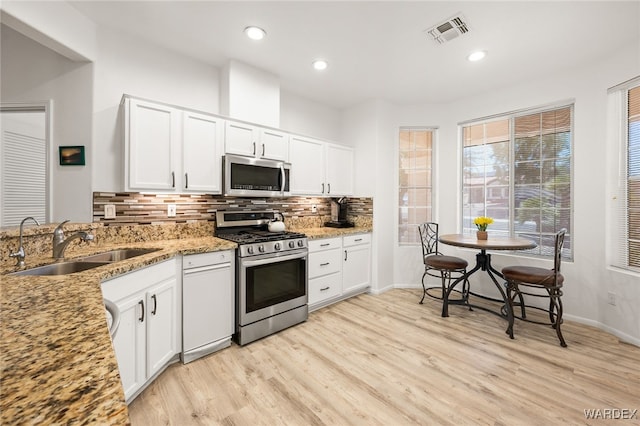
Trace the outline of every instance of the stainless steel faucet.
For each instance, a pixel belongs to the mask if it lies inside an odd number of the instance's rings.
[[[91,233],[85,231],[81,231],[77,232],[66,239],[65,240],[63,229],[63,225],[70,221],[69,220],[65,220],[56,227],[53,234],[53,257],[56,259],[63,259],[65,250],[70,242],[78,238],[84,241],[92,241],[94,237]]]
[[[25,258],[26,256],[23,245],[23,228],[25,221],[30,220],[34,221],[36,225],[40,225],[36,219],[32,217],[27,217],[22,220],[20,224],[19,247],[17,251],[9,254],[10,257],[16,257],[17,261],[16,267],[23,268],[25,265]]]

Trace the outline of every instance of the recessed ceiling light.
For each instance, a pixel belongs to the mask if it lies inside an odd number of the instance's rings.
[[[266,31],[261,28],[254,26],[249,26],[244,29],[245,34],[251,39],[254,40],[259,40],[263,39],[266,35]]]
[[[322,59],[315,59],[312,64],[314,69],[318,70],[319,71],[325,70],[328,66],[328,62],[326,60]]]
[[[478,61],[482,59],[486,56],[486,51],[477,51],[472,53],[466,58],[470,61],[475,62],[473,61]]]

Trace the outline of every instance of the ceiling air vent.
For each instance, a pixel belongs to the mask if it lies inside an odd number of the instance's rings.
[[[425,31],[425,33],[428,33],[437,43],[442,44],[468,32],[469,29],[463,15],[459,14],[438,25]]]

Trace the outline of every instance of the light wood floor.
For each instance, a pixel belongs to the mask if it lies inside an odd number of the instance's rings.
[[[602,420],[586,420],[584,409],[640,409],[640,347],[620,343],[614,336],[594,328],[566,321],[562,329],[569,348],[560,348],[554,330],[545,326],[516,321],[514,341],[504,333],[506,322],[495,315],[479,310],[470,311],[460,306],[450,306],[450,318],[440,318],[441,302],[431,299],[419,306],[420,290],[391,290],[379,296],[361,295],[312,313],[306,322],[243,347],[236,345],[186,365],[174,364],[129,406],[132,425],[337,425],[476,424],[505,425],[602,424]],[[623,424],[640,424],[640,413],[636,418]]]

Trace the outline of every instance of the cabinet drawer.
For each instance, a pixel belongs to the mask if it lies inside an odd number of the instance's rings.
[[[341,249],[333,249],[309,254],[309,278],[313,278],[341,271]]]
[[[309,252],[314,252],[324,250],[328,250],[332,249],[341,248],[341,237],[331,238],[314,240],[310,240],[308,243]]]
[[[341,274],[339,273],[332,274],[309,280],[309,294],[308,303],[311,305],[341,294]]]
[[[345,247],[362,244],[367,244],[371,242],[371,234],[367,233],[365,234],[360,234],[345,236],[343,238],[343,243],[344,247]]]
[[[189,255],[185,255],[183,258],[183,269],[194,268],[211,265],[223,263],[228,263],[232,258],[232,251],[220,251],[218,252],[213,252]]]

